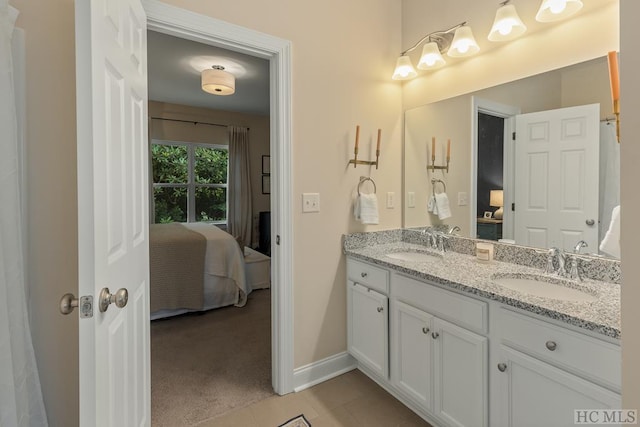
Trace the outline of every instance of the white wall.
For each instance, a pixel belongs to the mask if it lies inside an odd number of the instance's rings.
[[[621,238],[623,281],[622,294],[623,403],[624,408],[640,410],[640,336],[638,332],[640,328],[640,285],[640,263],[638,263],[640,235],[640,229],[637,225],[637,220],[640,216],[640,198],[637,187],[640,180],[640,170],[637,165],[640,154],[640,145],[637,140],[640,133],[640,80],[640,58],[638,42],[640,38],[640,28],[637,19],[640,14],[640,3],[636,0],[621,0],[621,48],[620,52],[621,98],[621,223],[623,231]]]

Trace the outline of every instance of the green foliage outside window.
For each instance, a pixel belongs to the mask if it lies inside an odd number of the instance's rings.
[[[155,223],[184,222],[189,221],[188,208],[189,197],[195,197],[195,213],[191,220],[222,222],[226,221],[228,150],[216,147],[152,144],[151,148],[153,181],[155,185],[153,193],[154,199]],[[193,156],[193,182],[189,181],[190,156]],[[168,186],[162,184],[173,184]]]

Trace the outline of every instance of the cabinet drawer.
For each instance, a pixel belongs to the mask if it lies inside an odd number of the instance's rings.
[[[500,313],[501,336],[504,343],[517,347],[521,350],[588,378],[598,381],[615,390],[619,390],[621,385],[621,354],[620,347],[614,344],[606,342],[590,336],[501,308]]]
[[[398,299],[423,310],[470,330],[484,334],[488,332],[487,321],[487,303],[455,293],[421,281],[398,275],[393,275],[393,296]]]
[[[389,272],[383,268],[377,267],[367,263],[351,259],[347,259],[347,273],[348,279],[388,295],[388,290]]]

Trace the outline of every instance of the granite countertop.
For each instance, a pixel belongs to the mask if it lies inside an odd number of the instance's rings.
[[[620,339],[620,284],[585,279],[581,282],[572,282],[571,287],[581,290],[596,297],[595,301],[589,302],[568,301],[539,297],[503,287],[492,281],[493,274],[501,274],[546,276],[550,282],[557,281],[559,276],[546,274],[540,269],[505,262],[493,261],[489,263],[478,261],[475,256],[449,251],[442,256],[438,253],[430,260],[417,262],[392,259],[384,255],[396,252],[420,252],[431,251],[424,246],[401,241],[377,244],[356,248],[345,248],[345,253],[349,256],[385,267],[419,279],[424,279],[442,286],[495,301],[614,338]]]

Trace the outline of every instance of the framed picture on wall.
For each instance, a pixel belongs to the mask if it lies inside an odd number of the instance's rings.
[[[266,175],[270,174],[270,155],[263,155],[262,158],[262,174],[266,174]]]
[[[262,178],[262,194],[270,194],[270,175],[263,175]]]

